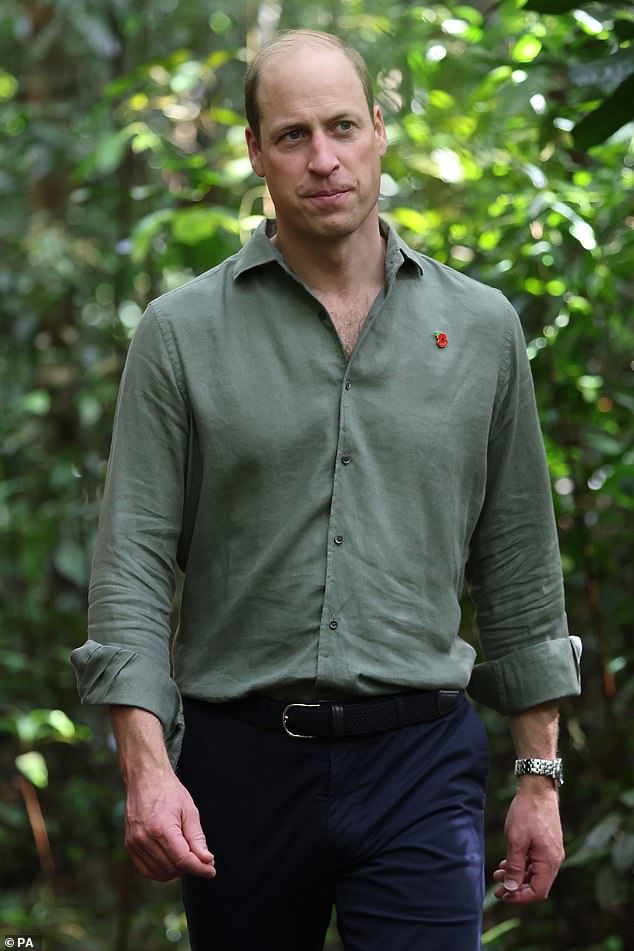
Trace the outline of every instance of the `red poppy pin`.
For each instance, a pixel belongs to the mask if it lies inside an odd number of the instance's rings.
[[[436,340],[437,346],[442,349],[447,347],[448,343],[448,339],[446,333],[442,332],[436,332],[434,333]]]

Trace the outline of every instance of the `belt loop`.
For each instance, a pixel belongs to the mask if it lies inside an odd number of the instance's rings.
[[[438,690],[438,713],[442,716],[449,712],[451,710],[458,704],[461,694],[461,690]]]
[[[394,697],[398,727],[410,725],[411,721],[407,714],[405,699],[403,695],[398,694]]]
[[[344,710],[342,704],[333,702],[331,705],[332,725],[333,736],[339,737],[344,735],[345,728],[344,717]]]

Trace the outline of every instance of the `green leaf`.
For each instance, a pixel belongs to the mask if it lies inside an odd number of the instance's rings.
[[[244,125],[244,120],[242,116],[235,111],[224,107],[214,107],[209,110],[209,117],[221,124],[231,126],[239,126],[241,129]]]
[[[78,586],[87,584],[89,572],[89,562],[84,551],[77,543],[67,539],[61,542],[54,553],[54,561],[57,571],[64,577]]]
[[[170,208],[163,208],[144,216],[137,224],[132,233],[132,258],[135,263],[143,261],[149,254],[154,238],[161,232],[163,228],[172,218],[174,211]]]
[[[74,14],[75,25],[86,43],[97,55],[109,58],[114,58],[120,50],[121,43],[110,29],[105,18],[91,15],[81,10],[75,9]]]
[[[541,41],[535,36],[531,34],[527,34],[519,38],[512,51],[512,57],[516,62],[523,63],[527,63],[532,62],[541,51],[542,47]]]
[[[612,862],[617,871],[623,873],[628,871],[634,867],[634,834],[621,831],[617,837],[612,850]]]
[[[189,208],[175,211],[172,218],[172,232],[175,240],[187,245],[195,245],[213,236],[220,228],[234,234],[239,234],[239,224],[237,218],[222,210],[206,207]]]
[[[49,723],[54,730],[64,739],[70,739],[74,738],[76,731],[75,725],[65,713],[58,709],[52,709],[49,714]]]
[[[421,234],[425,232],[428,226],[428,222],[425,214],[410,208],[397,208],[392,211],[393,217],[401,224],[413,232]]]
[[[31,413],[37,416],[45,416],[50,412],[51,400],[50,394],[47,390],[37,389],[27,393],[22,397],[21,406],[25,412]]]
[[[15,761],[17,769],[37,788],[45,788],[48,784],[48,771],[45,759],[39,751],[32,751],[18,755]]]
[[[567,73],[569,82],[573,85],[582,87],[589,86],[596,86],[601,88],[603,92],[610,92],[615,88],[625,79],[634,72],[634,50],[626,48],[610,55],[587,62],[579,63],[569,66]]]
[[[603,142],[629,121],[634,120],[634,73],[621,83],[614,93],[607,97],[599,108],[593,111],[577,124],[572,131],[572,136],[577,147],[586,150]]]
[[[13,98],[19,87],[18,80],[12,75],[0,69],[0,100],[8,100]]]
[[[620,814],[614,812],[610,812],[600,820],[588,834],[579,849],[566,860],[566,866],[578,866],[586,864],[606,852],[611,846],[618,829],[620,828],[622,821]]]
[[[75,171],[75,178],[79,181],[95,172],[101,174],[108,174],[114,171],[120,165],[127,148],[128,138],[123,131],[112,132],[108,131],[101,136],[91,152],[77,167]]]
[[[527,0],[523,9],[541,13],[552,14],[561,14],[567,12],[580,6],[579,0]]]
[[[520,919],[516,918],[513,918],[503,921],[483,933],[481,942],[483,946],[490,944],[496,941],[505,934],[521,926],[522,923]]]

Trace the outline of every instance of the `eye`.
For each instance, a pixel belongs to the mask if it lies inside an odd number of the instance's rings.
[[[343,132],[347,132],[351,131],[353,127],[353,123],[349,120],[340,120],[338,123],[338,128]]]
[[[302,131],[299,129],[293,129],[284,133],[282,137],[282,141],[287,141],[294,142],[299,141],[302,135]]]

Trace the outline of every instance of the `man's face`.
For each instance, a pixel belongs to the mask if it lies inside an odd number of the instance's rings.
[[[370,114],[362,84],[352,64],[341,51],[307,44],[277,55],[264,66],[259,80],[260,144],[247,128],[247,141],[252,165],[256,174],[265,177],[275,206],[279,233],[314,240],[341,238],[356,232],[367,221],[374,222],[370,215],[377,207],[380,179],[380,160],[387,146],[384,124],[378,107]]]

